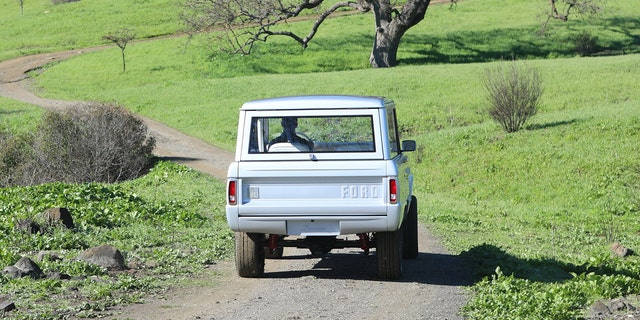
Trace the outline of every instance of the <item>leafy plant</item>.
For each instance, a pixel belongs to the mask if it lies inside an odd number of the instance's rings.
[[[233,235],[227,228],[220,204],[224,202],[224,185],[215,179],[175,163],[159,162],[145,177],[117,184],[75,184],[55,183],[26,187],[0,188],[0,265],[12,265],[22,256],[34,257],[40,250],[54,253],[62,259],[46,259],[38,264],[45,273],[55,271],[70,275],[72,280],[41,279],[11,279],[0,275],[0,295],[11,294],[14,301],[21,306],[16,318],[62,318],[72,315],[80,317],[96,317],[105,314],[107,307],[117,304],[137,302],[140,297],[149,295],[181,278],[203,272],[205,266],[229,257],[233,244]],[[14,228],[19,219],[32,218],[45,209],[59,206],[69,208],[76,225],[76,229],[54,228],[42,233],[30,234]],[[122,251],[133,273],[113,273],[95,265],[74,259],[84,249],[104,243],[112,244]],[[171,190],[171,198],[157,196],[156,191]],[[77,298],[69,298],[69,290],[76,292]],[[203,193],[199,190],[206,190],[211,193]]]

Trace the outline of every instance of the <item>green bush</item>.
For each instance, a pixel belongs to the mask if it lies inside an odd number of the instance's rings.
[[[594,35],[587,31],[583,31],[575,36],[574,36],[572,40],[574,47],[575,52],[581,56],[587,56],[593,54],[598,51],[599,47],[597,43],[598,37]]]

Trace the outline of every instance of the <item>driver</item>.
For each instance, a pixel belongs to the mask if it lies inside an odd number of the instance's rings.
[[[294,143],[298,143],[302,144],[306,146],[311,150],[313,149],[313,142],[301,137],[296,134],[296,129],[298,125],[298,119],[295,117],[282,117],[281,123],[283,130],[281,135],[273,139],[269,142],[269,146],[270,146],[276,143],[285,142]]]

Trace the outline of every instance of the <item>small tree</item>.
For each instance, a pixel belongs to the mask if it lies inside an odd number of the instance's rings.
[[[494,69],[487,69],[484,84],[488,94],[488,100],[490,105],[489,112],[490,116],[501,125],[504,130],[509,133],[518,131],[526,122],[531,117],[536,114],[539,106],[542,89],[541,81],[537,70],[518,66],[514,60],[506,69],[503,63]]]
[[[131,30],[124,28],[117,32],[103,36],[103,40],[104,39],[112,42],[121,49],[122,64],[123,68],[123,72],[126,72],[126,67],[125,50],[127,45],[129,41],[133,40],[135,38],[135,34]]]

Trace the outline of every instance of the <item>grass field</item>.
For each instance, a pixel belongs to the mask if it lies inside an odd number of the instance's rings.
[[[176,18],[178,2],[173,0],[160,0],[152,1],[142,0],[98,2],[79,1],[56,5],[51,0],[24,1],[23,14],[20,9],[20,1],[10,0],[0,0],[0,40],[0,60],[31,54],[82,48],[107,43],[101,38],[108,34],[116,32],[124,28],[129,28],[136,34],[138,39],[170,34],[180,29],[180,25]]]
[[[109,48],[51,65],[34,75],[41,96],[73,100],[117,101],[136,112],[155,119],[211,143],[232,150],[235,144],[237,110],[244,101],[275,96],[305,94],[354,94],[387,96],[397,101],[404,138],[417,139],[420,150],[412,155],[421,220],[443,239],[453,253],[460,254],[473,265],[478,280],[465,314],[472,319],[580,319],[585,307],[597,299],[640,293],[640,262],[637,256],[621,259],[612,257],[608,246],[616,240],[634,249],[640,242],[640,105],[640,54],[640,9],[631,1],[607,2],[605,14],[595,19],[578,18],[565,23],[554,23],[546,37],[536,36],[540,23],[538,15],[547,3],[521,0],[472,0],[459,2],[454,11],[445,5],[431,7],[424,22],[406,34],[399,53],[400,67],[388,69],[368,69],[367,64],[371,41],[371,15],[356,15],[332,19],[317,37],[317,42],[304,52],[294,44],[281,40],[259,45],[253,56],[228,56],[205,45],[206,35],[193,38],[175,37],[147,42],[135,42],[127,47],[127,73],[122,73],[119,49]],[[540,71],[544,89],[541,109],[522,131],[507,135],[488,116],[482,82],[486,70],[512,59]],[[576,57],[571,39],[584,30],[596,35],[604,53],[626,53],[614,56]],[[20,54],[67,48],[65,37],[50,41],[33,37],[34,52],[15,43],[0,44],[0,59]],[[14,129],[38,116],[36,110],[1,99],[0,117]],[[160,35],[176,30],[175,24],[151,13],[148,30],[140,17],[123,20],[140,27],[140,35]],[[160,181],[183,198],[205,181],[187,184],[172,174],[168,180],[157,176],[133,183],[134,189]],[[99,45],[102,34],[112,30],[89,28],[80,36],[69,35],[83,45]],[[0,1],[0,21],[15,6],[14,19],[23,19],[15,2]],[[85,4],[86,9],[101,17],[110,8]],[[55,10],[62,17],[68,10],[43,4],[40,10]],[[303,29],[311,22],[300,22],[291,27]],[[206,209],[192,207],[193,213],[206,214]],[[132,4],[152,10],[144,1]],[[31,10],[33,20],[45,18]],[[148,188],[144,199],[154,199]]]

